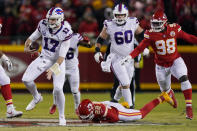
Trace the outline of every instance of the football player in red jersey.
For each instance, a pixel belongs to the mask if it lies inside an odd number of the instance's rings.
[[[6,114],[7,118],[19,117],[22,116],[23,113],[20,111],[16,111],[14,106],[13,104],[12,97],[12,93],[10,85],[10,79],[8,75],[6,73],[1,64],[0,66],[0,80],[1,92],[4,99],[6,103],[7,108],[7,112]],[[11,71],[13,68],[12,63],[8,57],[1,51],[0,52],[0,59],[2,60],[2,64],[6,67],[8,71]],[[1,32],[2,24],[2,20],[0,18],[0,34]]]
[[[184,61],[183,60],[177,50],[177,39],[179,38],[185,40],[190,43],[197,44],[196,41],[197,41],[197,37],[193,35],[191,35],[181,30],[181,26],[175,23],[173,24],[168,24],[167,22],[167,18],[163,10],[159,9],[153,15],[151,21],[151,29],[145,32],[144,35],[144,39],[135,50],[131,52],[129,56],[125,57],[121,62],[123,64],[127,61],[129,61],[139,55],[146,47],[150,46],[153,48],[155,56],[156,69],[156,73],[157,81],[160,87],[160,91],[165,91],[170,94],[175,103],[174,108],[177,108],[177,103],[172,89],[171,88],[171,75],[178,79],[181,84],[181,89],[183,93],[185,98],[186,108],[186,118],[191,119],[193,118],[192,105],[192,87],[190,82],[188,79],[188,75],[187,68]]]
[[[125,104],[121,104],[108,101],[100,102],[93,102],[88,99],[83,100],[78,107],[79,114],[79,118],[83,120],[87,120],[95,122],[108,122],[113,123],[111,122],[126,121],[133,121],[137,120],[142,119],[153,109],[158,105],[161,103],[166,102],[167,102],[172,106],[174,106],[174,103],[172,99],[166,92],[162,92],[160,96],[154,99],[139,110],[131,109],[129,109],[129,105],[124,103]]]

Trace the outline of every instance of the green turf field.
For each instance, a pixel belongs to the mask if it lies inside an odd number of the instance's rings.
[[[138,130],[143,131],[152,130],[156,131],[161,130],[167,130],[165,131],[171,130],[173,131],[178,130],[189,131],[193,130],[197,131],[197,115],[196,117],[197,111],[197,92],[193,92],[193,101],[194,119],[192,120],[185,119],[185,106],[183,94],[180,92],[174,92],[178,102],[178,109],[174,109],[169,105],[167,103],[161,104],[157,107],[149,114],[143,120],[139,120],[140,125],[135,124],[127,126],[112,125],[106,126],[101,125],[99,126],[92,126],[94,125],[83,127],[58,127],[60,126],[52,127],[14,127],[16,128],[8,127],[10,128],[4,127],[0,127],[0,131],[14,130],[15,131],[26,131],[24,130],[33,131],[31,130],[38,131],[42,130],[57,131],[61,130],[78,131],[76,130],[85,131],[106,131],[104,130],[123,131]],[[21,110],[25,114],[23,114],[22,118],[43,119],[51,119],[58,120],[58,111],[53,115],[49,115],[49,109],[53,102],[51,94],[42,92],[43,98],[44,98],[43,102],[38,104],[34,110],[30,111],[25,111],[27,104],[32,100],[32,96],[27,93],[17,93],[13,94],[13,100],[17,110]],[[145,104],[159,95],[159,92],[144,92],[136,94],[136,109],[139,109]],[[78,119],[74,112],[74,107],[72,94],[66,93],[65,95],[66,99],[66,103],[65,114],[67,119]],[[110,98],[109,92],[103,92],[101,93],[82,93],[82,99],[87,98],[92,100],[97,101],[109,100]],[[6,107],[3,99],[1,95],[0,112],[1,119],[5,118]],[[159,123],[156,125],[150,125],[145,123]]]

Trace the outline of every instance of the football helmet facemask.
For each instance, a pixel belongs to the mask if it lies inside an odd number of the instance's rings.
[[[46,16],[47,20],[47,26],[52,29],[59,27],[64,19],[64,12],[61,8],[57,7],[52,7],[54,8],[51,8],[48,12]]]
[[[151,27],[154,33],[155,32],[159,32],[163,31],[165,27],[167,24],[167,19],[166,15],[162,9],[160,9],[156,11],[153,15],[151,19]]]
[[[88,99],[83,100],[81,103],[80,103],[78,107],[79,115],[80,119],[85,120],[92,120],[94,117],[94,104]]]
[[[123,4],[119,4],[117,5],[116,5],[113,11],[113,16],[114,16],[113,20],[119,25],[121,25],[125,23],[128,17],[128,11],[127,7]]]

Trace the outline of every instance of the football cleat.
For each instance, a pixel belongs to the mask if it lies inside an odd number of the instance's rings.
[[[192,106],[186,106],[186,119],[188,119],[192,120],[193,116]]]
[[[174,107],[174,102],[170,96],[165,92],[162,92],[160,96],[161,99],[161,97],[165,100],[162,102],[167,102],[168,103],[172,106]]]
[[[43,96],[42,98],[41,94],[38,95],[41,96],[37,99],[34,99],[27,105],[26,110],[28,111],[34,109],[36,105],[37,104],[42,101],[43,101]]]
[[[172,107],[177,108],[177,102],[174,94],[174,90],[173,92],[172,88],[168,94],[172,99],[174,103],[174,106]]]
[[[16,112],[15,107],[12,107],[8,108],[8,109],[6,114],[7,118],[19,117],[23,115],[23,112],[19,111],[17,111]]]
[[[65,118],[61,118],[60,120],[59,118],[59,125],[62,126],[66,126],[66,122]]]
[[[121,102],[120,104],[124,107],[128,109],[130,109],[130,107],[128,103],[129,102],[124,101],[126,102]]]
[[[52,114],[54,114],[56,111],[56,105],[54,103],[50,109],[49,113]]]

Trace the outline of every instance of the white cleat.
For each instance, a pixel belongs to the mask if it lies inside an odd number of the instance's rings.
[[[37,99],[34,99],[27,105],[26,110],[28,111],[34,109],[36,105],[37,104],[42,101],[43,101],[43,96],[42,98],[41,94],[38,94],[41,96]]]
[[[19,111],[17,111],[16,112],[15,107],[12,107],[8,108],[8,109],[6,114],[7,118],[19,117],[23,115],[23,112]]]
[[[64,119],[59,119],[59,125],[62,126],[66,126],[66,120]]]

